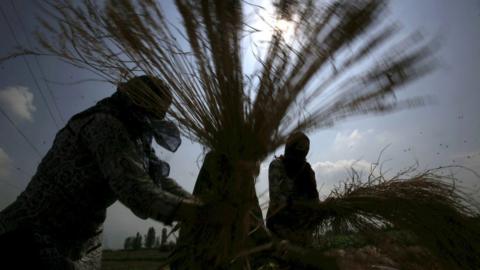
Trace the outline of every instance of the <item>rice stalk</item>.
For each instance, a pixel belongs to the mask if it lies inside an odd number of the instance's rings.
[[[367,235],[390,228],[406,231],[413,234],[418,244],[433,252],[445,269],[476,269],[480,263],[480,235],[478,219],[480,215],[480,208],[479,203],[460,190],[455,184],[456,179],[444,173],[446,168],[438,168],[415,174],[414,168],[410,168],[387,180],[382,174],[375,176],[371,173],[366,181],[360,181],[357,173],[353,171],[351,180],[332,192],[329,197],[317,205],[307,205],[310,215],[302,220],[311,224],[318,224],[320,233],[316,236],[321,240],[325,232],[342,233],[351,233]]]
[[[159,2],[134,0],[108,1],[101,7],[93,1],[83,0],[78,5],[69,0],[45,2],[42,6],[44,10],[43,28],[36,35],[41,48],[36,51],[21,50],[9,56],[14,57],[20,54],[53,55],[76,66],[90,70],[102,78],[115,84],[143,72],[160,77],[173,92],[175,99],[170,115],[180,123],[186,135],[213,150],[217,150],[249,160],[261,160],[282,144],[291,130],[328,127],[344,117],[374,112],[379,113],[421,105],[421,100],[417,98],[399,101],[395,99],[394,91],[432,70],[431,46],[418,34],[408,36],[399,45],[390,41],[401,33],[395,24],[382,24],[387,2],[374,0],[356,1],[338,1],[328,4],[311,1],[276,1],[276,18],[294,18],[295,39],[286,41],[280,30],[274,29],[264,56],[257,59],[259,68],[252,74],[243,74],[241,42],[246,25],[241,1],[194,1],[180,0],[174,1],[183,21],[183,28],[179,29],[167,21]],[[311,108],[311,114],[301,117],[293,113],[294,107]],[[366,62],[375,52],[378,60],[369,62],[358,72],[351,72],[355,66]],[[255,79],[252,85],[245,82],[246,77]],[[314,80],[320,76],[324,79],[319,82]]]

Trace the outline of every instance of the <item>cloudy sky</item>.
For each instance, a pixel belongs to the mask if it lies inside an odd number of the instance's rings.
[[[436,56],[441,66],[433,74],[405,87],[399,98],[420,95],[432,96],[432,103],[425,107],[383,116],[355,117],[326,130],[322,130],[309,134],[312,146],[308,158],[316,172],[318,188],[324,197],[331,189],[346,177],[347,169],[352,165],[359,170],[368,170],[371,163],[376,161],[382,149],[387,148],[382,157],[384,169],[393,173],[418,162],[421,168],[431,168],[443,165],[463,165],[480,173],[480,0],[393,0],[389,10],[390,19],[399,21],[406,33],[419,29],[428,35],[435,36],[440,34],[442,47]],[[114,86],[97,82],[69,83],[93,77],[88,72],[76,69],[51,58],[19,58],[0,65],[0,210],[12,202],[27,185],[41,158],[50,147],[57,130],[63,126],[70,117],[114,92]],[[32,0],[1,1],[0,33],[2,38],[0,57],[12,51],[18,42],[26,47],[34,43],[30,32],[38,27],[35,18],[38,9]],[[119,202],[108,209],[106,225],[105,245],[109,248],[120,248],[125,237],[140,232],[145,233],[150,225],[160,230],[162,224],[149,220],[145,221],[137,218]],[[188,190],[192,190],[202,159],[202,146],[184,139],[182,146],[174,155],[158,148],[157,154],[172,165],[171,176]],[[261,201],[268,200],[267,168],[272,156],[263,163],[258,179],[257,192],[263,195]],[[456,170],[467,190],[472,193],[478,190],[480,180],[471,173]],[[174,14],[171,3],[165,3],[168,14]],[[276,155],[281,155],[282,149],[277,149]],[[171,21],[178,23],[174,16]]]

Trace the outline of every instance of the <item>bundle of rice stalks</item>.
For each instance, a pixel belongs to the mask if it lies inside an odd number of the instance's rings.
[[[361,235],[371,236],[386,228],[400,229],[413,234],[416,243],[426,248],[435,254],[445,269],[477,269],[480,264],[480,228],[476,220],[480,215],[480,209],[478,203],[462,192],[454,184],[451,177],[442,174],[440,170],[436,169],[409,176],[404,172],[388,180],[382,176],[374,177],[370,174],[369,181],[361,182],[354,178],[341,189],[337,189],[325,200],[317,205],[310,205],[309,217],[305,217],[304,221],[319,224],[319,229],[324,232],[343,233],[349,232]],[[317,237],[322,238],[322,232]]]
[[[280,0],[275,2],[268,45],[257,59],[257,69],[251,74],[245,74],[242,41],[249,33],[243,7],[248,4],[238,0],[178,0],[174,1],[183,23],[183,29],[168,22],[158,0],[110,0],[100,7],[92,0],[83,0],[75,4],[68,0],[42,2],[46,14],[41,21],[43,27],[37,35],[41,48],[34,51],[22,50],[11,55],[30,54],[56,56],[75,66],[90,70],[99,77],[114,84],[140,74],[157,76],[172,90],[173,102],[169,115],[179,123],[185,135],[227,158],[229,165],[228,177],[213,178],[213,185],[220,185],[222,200],[210,203],[230,203],[236,211],[218,230],[214,241],[202,243],[214,258],[215,265],[226,264],[247,246],[250,224],[263,222],[252,218],[251,211],[257,207],[254,192],[255,176],[258,163],[283,144],[288,134],[294,130],[331,127],[337,121],[350,116],[371,113],[382,113],[422,105],[422,97],[400,100],[395,99],[395,91],[432,70],[433,63],[429,44],[418,33],[399,38],[397,25],[384,22],[387,1],[375,0],[347,1]],[[274,22],[279,20],[288,21],[292,26],[294,38],[288,40]],[[155,104],[140,87],[134,95],[155,110]],[[247,257],[240,265],[244,268],[249,266]],[[366,61],[372,56],[377,56],[377,61]]]
[[[261,160],[284,142],[285,138],[292,130],[329,127],[337,120],[353,115],[384,112],[421,105],[421,98],[414,98],[400,101],[395,98],[394,91],[432,70],[433,64],[430,47],[417,32],[401,39],[396,34],[400,32],[397,25],[384,23],[386,2],[377,0],[321,2],[309,1],[276,1],[271,36],[263,57],[257,58],[257,69],[251,74],[244,74],[241,40],[247,34],[242,1],[199,1],[177,0],[175,4],[182,18],[184,27],[180,29],[166,21],[159,2],[135,0],[107,1],[103,8],[92,1],[84,0],[78,5],[65,1],[46,1],[43,5],[47,17],[41,20],[43,28],[37,35],[41,48],[34,52],[23,50],[18,53],[56,56],[76,66],[90,70],[100,77],[115,84],[140,73],[146,73],[159,77],[174,93],[174,101],[170,116],[179,122],[185,134],[210,149],[224,153],[233,158],[254,161]],[[285,39],[281,30],[274,26],[275,20],[289,20],[294,30],[294,39]],[[373,53],[378,61],[367,61]],[[310,108],[308,115],[304,115],[304,108]],[[394,37],[401,40],[395,43],[390,42]],[[365,67],[352,69],[361,64]]]

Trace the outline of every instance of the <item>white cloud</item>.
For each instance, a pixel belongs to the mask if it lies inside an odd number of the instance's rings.
[[[351,148],[360,144],[360,143],[364,138],[373,133],[373,129],[370,129],[362,132],[357,129],[355,129],[351,132],[338,132],[334,140],[334,148],[338,149],[341,148]]]
[[[33,103],[33,99],[34,97],[27,87],[21,86],[10,86],[0,91],[0,105],[4,108],[16,118],[20,120],[24,120],[33,121],[33,112],[37,111]]]
[[[348,178],[349,174],[351,168],[354,168],[358,173],[365,174],[369,172],[372,164],[365,160],[338,160],[336,161],[323,161],[312,164],[312,169],[314,170],[317,182],[317,188],[319,188],[320,194],[324,196],[328,195],[331,190],[336,186],[343,182]]]
[[[364,170],[365,169],[369,169],[370,167],[370,163],[364,160],[339,160],[334,162],[328,161],[326,161],[318,162],[312,165],[313,169],[317,172],[319,170],[330,173],[335,172],[342,171],[346,171],[344,170],[349,169],[353,166],[356,169]]]
[[[0,179],[4,178],[8,176],[9,176],[11,164],[12,162],[7,153],[1,148],[0,149]]]
[[[352,130],[338,131],[335,136],[330,148],[314,161],[325,160],[357,160],[361,159],[373,161],[377,159],[384,148],[390,145],[400,145],[398,141],[397,136],[387,131],[370,129],[350,129]],[[382,155],[382,160],[390,159],[387,157]],[[389,146],[387,153],[391,153],[391,149]]]

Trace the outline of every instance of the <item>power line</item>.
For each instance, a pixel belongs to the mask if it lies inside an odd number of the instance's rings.
[[[56,127],[59,128],[59,126],[57,122],[54,117],[49,105],[44,94],[43,93],[37,80],[31,68],[29,63],[24,55],[21,56],[23,60],[26,65],[30,75],[33,79],[36,86],[39,91],[43,101],[44,102],[46,106],[51,119]],[[4,11],[2,7],[0,5],[0,11],[5,20],[13,38],[19,48],[21,45],[9,20]]]
[[[44,83],[50,95],[61,122],[65,123],[65,120],[60,110],[57,102],[49,85],[49,84],[46,79],[46,76],[43,69],[38,60],[38,58],[35,54],[34,57],[37,66],[40,71],[41,75],[43,78]],[[14,12],[20,24],[22,31],[24,34],[27,42],[30,49],[33,49],[32,43],[27,32],[27,28],[26,28],[15,4],[13,0],[10,1]]]
[[[27,143],[34,151],[40,157],[42,157],[42,155],[40,151],[38,149],[31,141],[22,131],[16,124],[0,106],[0,112],[10,123],[22,137]]]

